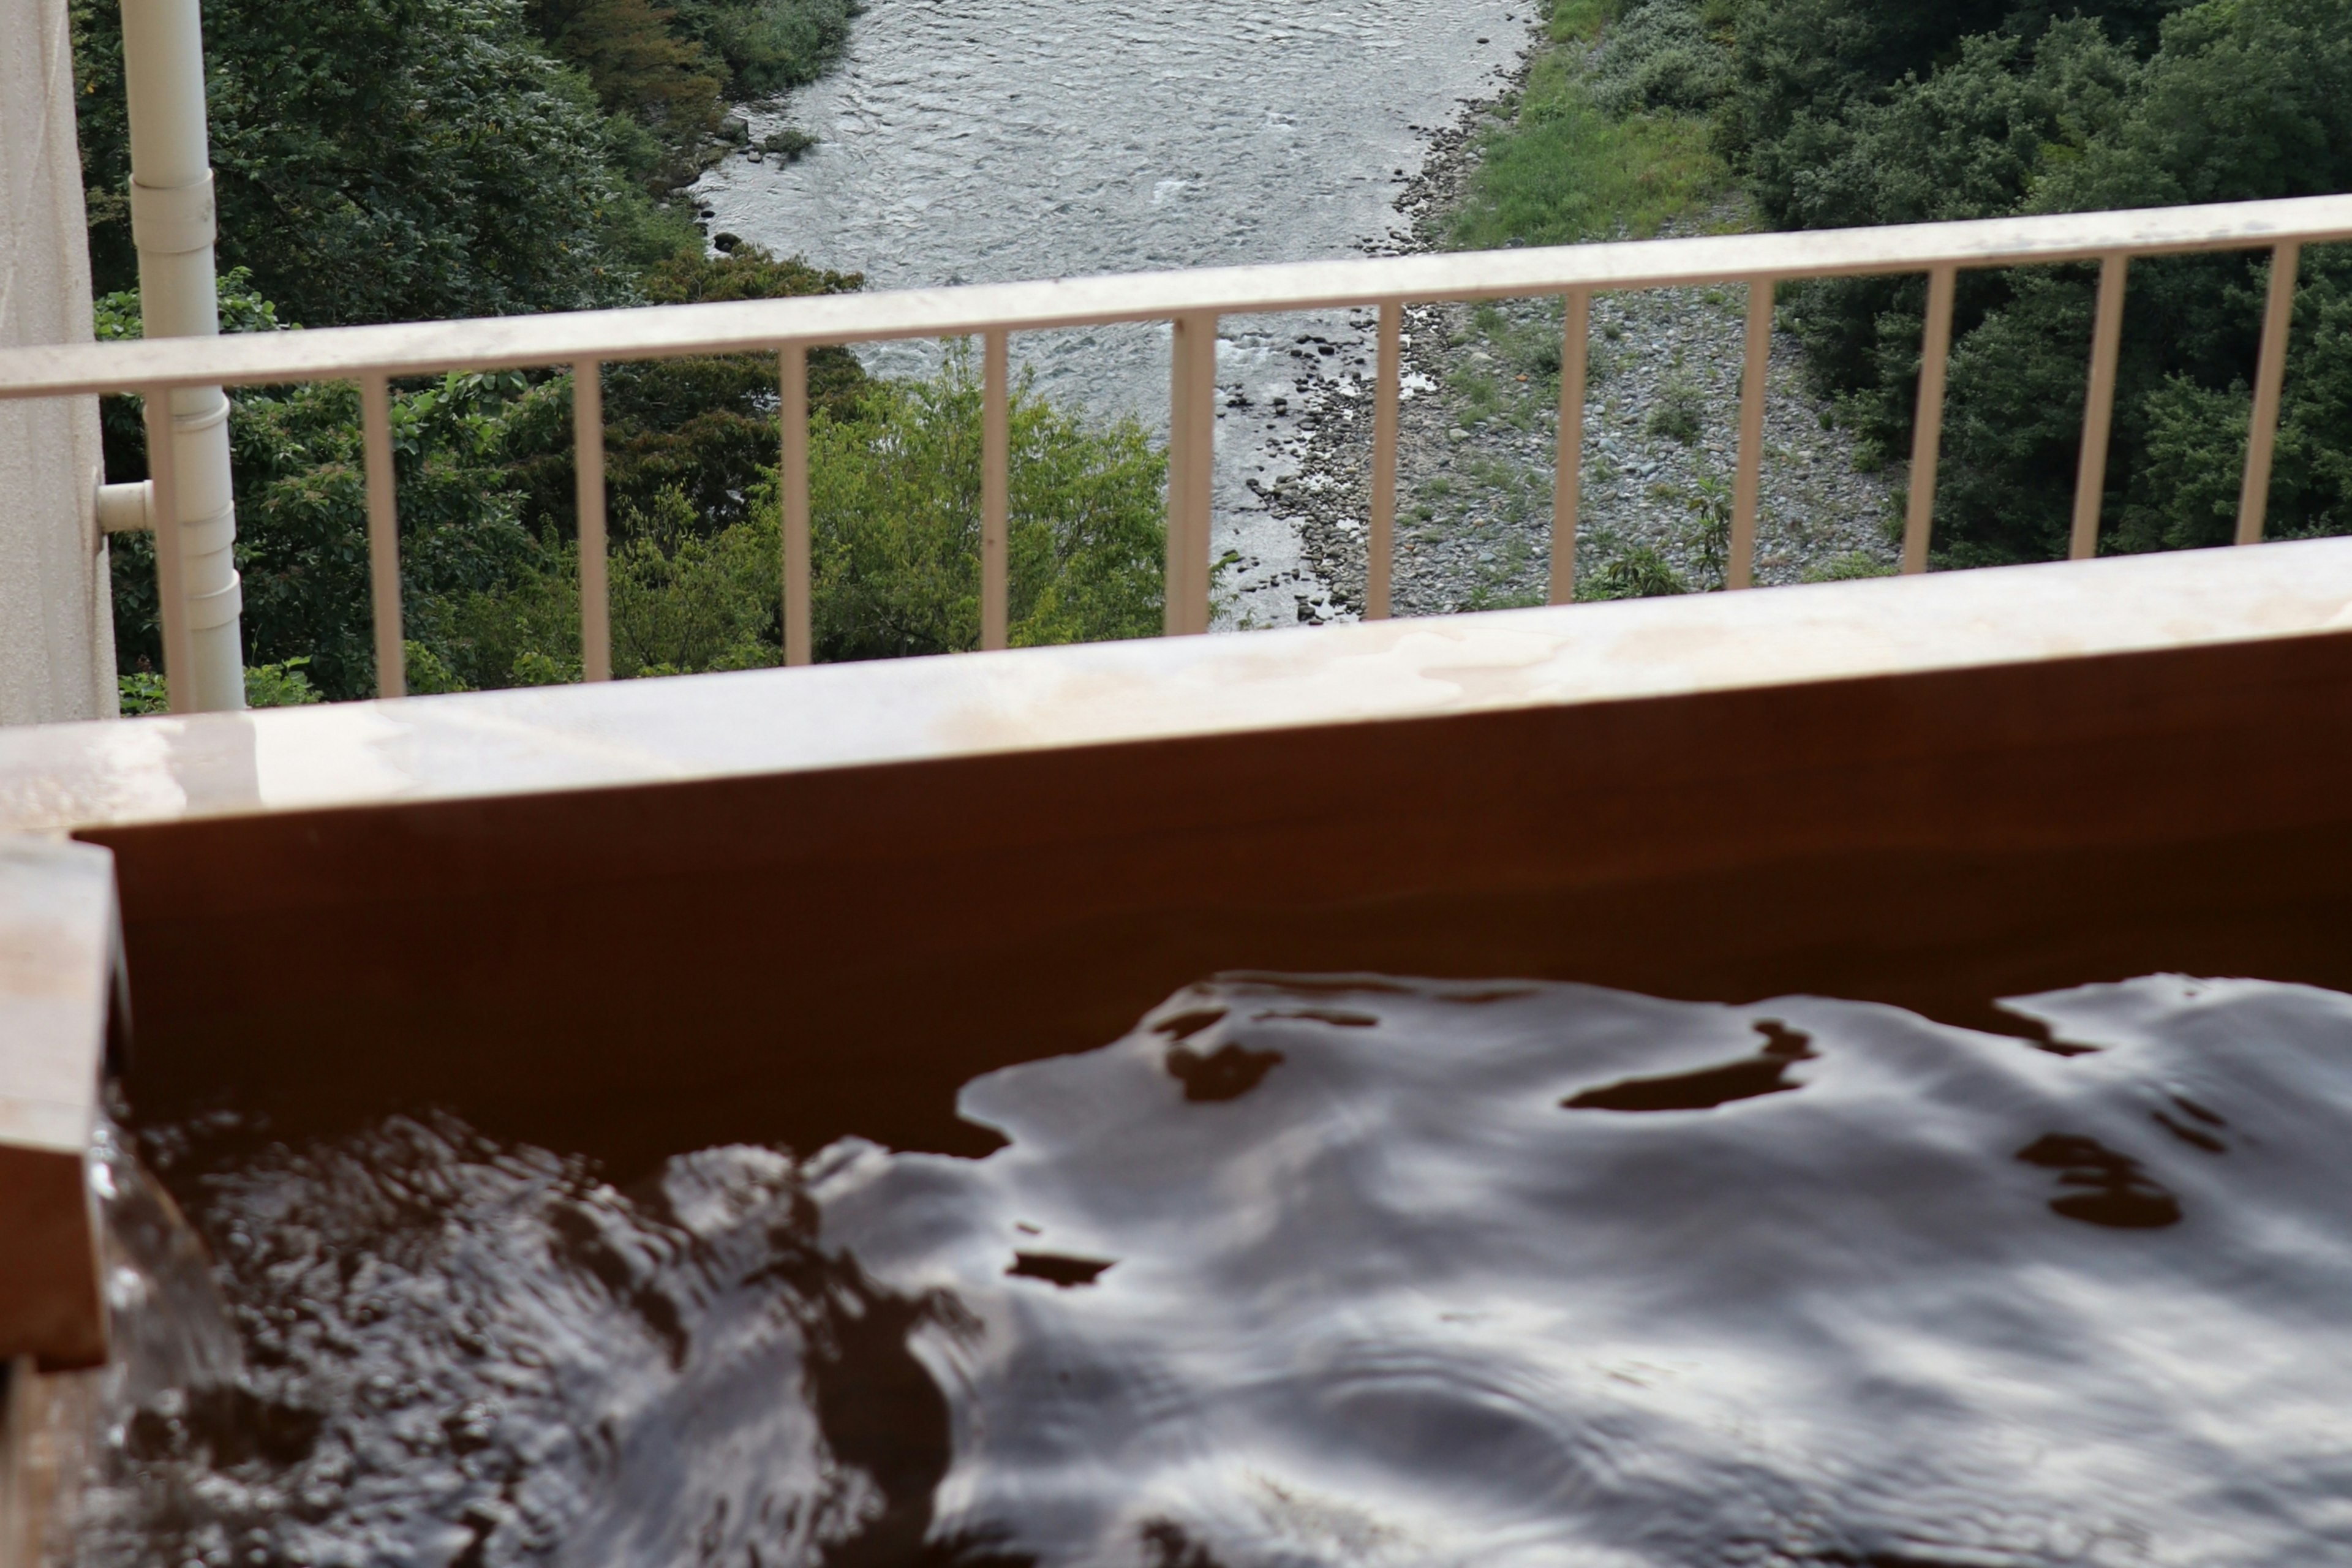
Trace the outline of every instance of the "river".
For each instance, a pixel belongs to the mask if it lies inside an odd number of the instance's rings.
[[[799,161],[729,157],[696,187],[713,229],[829,268],[864,272],[871,287],[888,289],[1188,267],[1327,258],[1388,247],[1401,222],[1391,204],[1425,153],[1425,132],[1500,89],[1537,26],[1533,0],[1301,0],[1249,7],[1197,0],[878,0],[857,22],[847,58],[835,74],[780,103],[748,107],[755,141],[787,122],[820,139]],[[1222,585],[1221,625],[1281,625],[1330,615],[1328,588],[1306,566],[1294,524],[1268,513],[1249,481],[1270,487],[1294,469],[1297,431],[1272,400],[1291,394],[1301,335],[1338,340],[1353,357],[1363,317],[1228,318],[1219,344],[1220,383],[1247,391],[1247,405],[1221,413],[1213,555],[1240,557]],[[1126,328],[1016,336],[1015,364],[1034,370],[1039,390],[1106,415],[1131,413],[1164,431],[1169,384],[1167,329]],[[937,351],[901,344],[868,351],[873,369],[920,371]]]

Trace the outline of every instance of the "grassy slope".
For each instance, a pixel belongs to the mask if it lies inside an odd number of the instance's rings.
[[[1627,233],[1645,237],[1671,220],[1700,212],[1724,193],[1729,174],[1711,149],[1704,118],[1662,111],[1612,119],[1595,102],[1589,82],[1588,56],[1618,9],[1612,0],[1557,0],[1549,20],[1549,43],[1534,61],[1524,92],[1507,110],[1511,118],[1489,133],[1468,197],[1449,222],[1447,239],[1460,249],[1571,243]]]

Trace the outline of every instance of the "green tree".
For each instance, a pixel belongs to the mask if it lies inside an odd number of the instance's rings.
[[[299,320],[316,325],[572,309],[626,300],[636,266],[675,248],[679,238],[614,172],[618,143],[583,79],[556,68],[524,26],[519,0],[323,0],[294,6],[267,0],[211,0],[204,15],[221,262],[248,268],[262,291]],[[126,193],[129,165],[118,10],[102,0],[74,0],[75,43],[94,273],[102,292],[136,284]]]
[[[2021,8],[1895,77],[1858,68],[1823,87],[1823,61],[1775,56],[1766,46],[1841,17],[1854,29],[1917,37],[1927,10],[1879,0],[1805,0],[1762,16],[1740,42],[1744,80],[1727,116],[1766,209],[1803,227],[2272,197],[2352,189],[2352,11],[2336,0],[2208,0],[2196,5],[2111,6],[2070,16]],[[1937,502],[1938,558],[1946,564],[1978,564],[2063,554],[2069,527],[2095,286],[2090,268],[2066,267],[1962,275]],[[2234,521],[2268,257],[2243,253],[2140,262],[2131,275],[2106,500],[2108,549],[2168,548],[2226,541]],[[1918,279],[1840,280],[1791,290],[1785,313],[1846,413],[1889,455],[1907,446],[1926,290]],[[2352,372],[2341,325],[2347,262],[2325,249],[2305,258],[2272,510],[2275,532],[2352,529],[2339,453],[2352,442],[2339,414]]]
[[[1927,80],[1958,59],[1965,39],[1996,35],[2030,42],[2058,23],[2073,17],[2095,17],[2106,34],[2143,53],[2153,46],[2161,19],[2188,0],[1955,0],[1924,5],[1913,0],[1744,0],[1738,14],[1731,90],[1717,110],[1717,142],[1746,174],[1769,222],[1794,227],[1798,185],[1816,164],[1819,146],[1867,107],[1902,97],[1906,84]]]
[[[525,19],[554,56],[582,71],[605,110],[614,117],[615,149],[627,173],[660,192],[691,183],[706,161],[704,138],[719,125],[728,100],[775,92],[812,80],[835,61],[845,43],[855,7],[845,0],[680,0],[666,6],[651,0],[525,0]]]
[[[929,382],[879,384],[848,418],[818,418],[812,433],[814,634],[820,658],[865,658],[959,650],[978,647],[982,388],[966,355],[958,351]],[[1033,394],[1024,379],[1010,409],[1009,637],[1015,646],[1151,636],[1162,627],[1164,458],[1132,418],[1097,426]]]
[[[979,642],[981,388],[965,355],[953,353],[937,377],[911,383],[880,382],[840,412],[816,411],[811,431],[812,631],[820,661],[899,657],[973,649]],[[1132,420],[1097,423],[1038,397],[1024,384],[1010,406],[1009,634],[1015,646],[1157,635],[1161,626],[1165,458]],[[772,473],[762,479],[745,519],[714,531],[681,489],[661,489],[647,507],[615,508],[617,543],[610,559],[614,673],[624,678],[781,664],[781,541]],[[579,678],[579,583],[576,544],[551,542],[537,564],[502,586],[455,596],[429,616],[439,688],[534,684]]]
[[[664,491],[680,490],[710,531],[742,521],[759,478],[777,462],[777,359],[772,353],[614,363],[605,368],[604,384],[608,486],[617,527],[625,514],[652,516]],[[650,304],[682,304],[845,292],[862,287],[860,276],[820,269],[744,245],[717,258],[684,250],[640,274],[637,291]],[[568,375],[510,417],[507,447],[524,496],[524,519],[534,532],[551,527],[568,537],[574,531],[575,463]],[[855,356],[844,348],[822,348],[808,355],[811,406],[840,415],[852,407],[868,383]]]

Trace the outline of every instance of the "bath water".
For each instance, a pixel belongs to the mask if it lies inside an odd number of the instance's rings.
[[[1956,1029],[1886,1006],[1796,996],[1729,1007],[1569,985],[1229,977],[1185,990],[1106,1048],[993,1072],[961,1089],[961,1114],[1007,1140],[977,1160],[842,1142],[815,1152],[735,1146],[683,1154],[625,1190],[579,1159],[494,1142],[446,1118],[392,1118],[349,1135],[286,1144],[232,1117],[151,1131],[144,1149],[216,1260],[211,1270],[126,1153],[110,1162],[126,1359],[110,1379],[72,1561],[84,1564],[1008,1564],[1255,1568],[1428,1564],[1875,1568],[2266,1568],[2352,1560],[2352,998],[2288,984],[2156,977],[2021,1000],[2017,1037]]]

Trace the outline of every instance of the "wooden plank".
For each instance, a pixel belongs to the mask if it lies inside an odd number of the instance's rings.
[[[100,1375],[89,1373],[38,1373],[30,1357],[0,1362],[0,1568],[53,1568],[59,1559],[48,1550],[54,1523],[74,1518],[89,1455],[89,1437],[100,1428]]]
[[[106,1334],[95,1205],[85,1163],[95,1123],[113,984],[116,926],[110,855],[93,846],[0,836],[0,1361],[30,1355],[48,1369],[94,1364],[106,1357]]]
[[[407,804],[1255,732],[1510,709],[1588,704],[2298,637],[2352,626],[2352,541],[2321,541],[1780,588],[1762,593],[1601,603],[1194,639],[1136,641],[613,683],[595,692],[550,688],[247,712],[0,729],[0,831],[68,831],[204,816]]]
[[[131,1098],[150,1116],[231,1090],[267,1103],[289,1131],[417,1102],[451,1105],[488,1129],[634,1163],[734,1138],[814,1144],[852,1131],[903,1145],[972,1146],[951,1115],[954,1085],[994,1065],[1101,1044],[1175,986],[1226,967],[1541,975],[1725,999],[1822,990],[1979,1022],[1997,994],[2166,968],[2352,984],[2352,542],[2322,542],[1307,631],[983,655],[0,733],[0,812],[72,823],[117,852],[142,1040]],[[300,931],[301,963],[251,933]]]
[[[107,392],[137,384],[202,385],[429,374],[457,367],[525,366],[775,349],[787,342],[809,344],[1166,320],[1184,315],[1289,311],[1415,300],[1532,296],[1579,288],[1625,289],[1803,278],[2080,260],[2123,249],[2142,255],[2352,239],[2352,195],[1827,231],[1693,237],[1665,240],[1215,268],[1003,284],[219,336],[0,349],[0,398]]]

